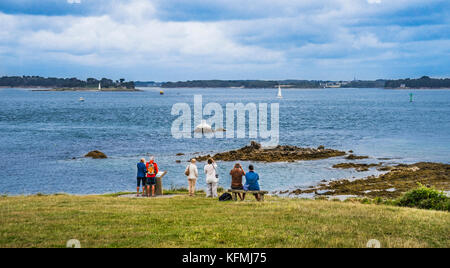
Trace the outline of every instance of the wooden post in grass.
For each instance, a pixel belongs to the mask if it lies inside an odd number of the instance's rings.
[[[163,195],[163,185],[162,181],[163,177],[168,173],[166,172],[159,172],[156,177],[155,195]]]

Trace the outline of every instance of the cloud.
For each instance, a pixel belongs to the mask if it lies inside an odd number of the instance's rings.
[[[445,1],[397,0],[373,5],[374,1],[360,0],[286,0],[272,1],[228,0],[204,1],[158,0],[102,1],[84,0],[77,4],[70,4],[59,0],[57,5],[48,0],[42,0],[41,6],[46,8],[19,8],[18,2],[30,2],[5,0],[0,5],[0,72],[14,75],[17,71],[51,75],[88,76],[96,72],[103,76],[116,75],[134,79],[165,80],[205,79],[213,78],[226,79],[275,79],[296,78],[319,79],[349,79],[355,76],[369,78],[390,77],[402,74],[424,72],[424,66],[440,75],[450,72],[448,42],[450,38],[449,3]],[[422,48],[429,49],[425,54]]]

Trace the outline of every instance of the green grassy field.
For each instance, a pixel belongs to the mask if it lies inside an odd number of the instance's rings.
[[[130,199],[111,196],[78,196],[54,195],[49,196],[0,197],[0,247],[65,247],[68,240],[75,239],[80,241],[82,247],[365,247],[368,240],[375,239],[380,241],[382,247],[450,247],[450,214],[446,212],[431,211],[378,205],[366,205],[358,203],[292,199],[269,197],[263,204],[251,200],[244,202],[220,202],[200,196],[192,198],[185,196],[160,199]]]

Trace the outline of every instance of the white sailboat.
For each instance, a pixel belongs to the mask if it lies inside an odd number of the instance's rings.
[[[280,99],[282,99],[283,98],[282,93],[281,87],[279,84],[278,90],[278,94],[277,98]]]
[[[195,130],[193,131],[196,133],[200,133],[204,134],[206,133],[210,133],[214,132],[211,126],[207,124],[206,120],[202,120],[200,125],[196,126]]]
[[[98,88],[99,92],[100,91],[102,90],[101,83],[99,83]]]

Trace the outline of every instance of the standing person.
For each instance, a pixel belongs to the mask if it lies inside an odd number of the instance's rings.
[[[246,182],[244,188],[247,191],[260,191],[259,180],[259,175],[254,171],[254,167],[255,166],[251,165],[249,167],[249,172],[245,175],[246,179]],[[254,194],[256,199],[260,202],[260,198],[259,194]],[[245,192],[244,194],[244,200],[245,198]]]
[[[154,157],[152,156],[149,161],[146,165],[147,171],[147,184],[146,182],[147,190],[147,196],[150,197],[150,186],[152,191],[152,196],[155,196],[156,176],[158,173],[159,172],[157,163],[154,161]]]
[[[242,182],[243,176],[247,175],[246,174],[242,167],[238,162],[230,172],[231,178],[232,176],[231,189],[234,190],[244,190]],[[239,198],[243,201],[244,199],[241,193],[238,193]]]
[[[217,188],[219,180],[219,177],[217,173],[217,165],[213,159],[211,158],[212,159],[208,159],[208,164],[204,167],[204,171],[206,175],[207,190],[206,197],[212,197],[214,198],[218,196],[217,192]]]
[[[195,194],[196,180],[197,182],[198,176],[198,169],[196,165],[196,159],[192,159],[190,164],[187,167],[185,171],[185,175],[186,175],[188,179],[189,189],[189,196],[194,196]]]
[[[143,157],[137,165],[137,195],[136,195],[138,198],[140,191],[140,187],[142,183],[142,196],[144,196],[145,189],[146,185],[146,178],[147,170],[145,160]]]

